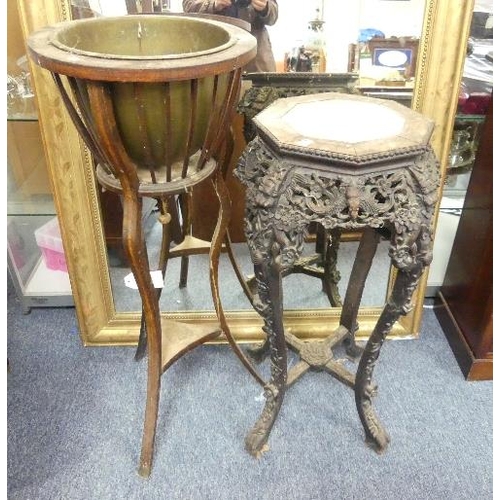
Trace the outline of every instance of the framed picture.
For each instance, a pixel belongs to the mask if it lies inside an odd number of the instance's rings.
[[[379,38],[375,37],[368,41],[368,44],[373,66],[380,66],[398,70],[404,73],[406,78],[414,77],[415,73],[416,61],[418,50],[419,40],[415,38],[404,37]]]

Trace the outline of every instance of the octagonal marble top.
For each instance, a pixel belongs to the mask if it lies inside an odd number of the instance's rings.
[[[254,122],[259,134],[273,149],[277,149],[282,154],[299,154],[303,156],[330,158],[353,164],[362,164],[390,156],[396,157],[421,152],[428,144],[433,128],[433,122],[420,114],[400,104],[393,101],[362,96],[331,92],[279,99],[256,116]]]

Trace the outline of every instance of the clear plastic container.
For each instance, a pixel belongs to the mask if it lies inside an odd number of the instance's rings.
[[[41,250],[44,261],[48,269],[67,272],[67,268],[57,216],[53,218],[34,232],[37,244]]]

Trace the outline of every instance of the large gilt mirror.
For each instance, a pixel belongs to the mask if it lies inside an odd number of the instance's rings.
[[[474,0],[397,0],[319,1],[303,8],[303,2],[280,1],[280,20],[270,30],[278,67],[285,70],[285,53],[296,46],[299,31],[307,30],[309,21],[318,16],[323,23],[326,57],[323,70],[330,74],[357,72],[360,77],[371,77],[376,73],[352,59],[361,29],[380,28],[389,36],[418,38],[412,73],[404,85],[411,95],[411,106],[436,122],[432,143],[442,166],[442,179],[446,166],[468,33]],[[140,321],[140,299],[137,291],[126,287],[123,278],[130,272],[105,237],[105,218],[114,208],[104,205],[94,178],[92,158],[77,134],[49,74],[32,64],[32,78],[38,101],[39,119],[45,145],[55,204],[58,214],[82,341],[87,345],[120,345],[137,343]],[[325,336],[338,321],[340,309],[330,306],[318,282],[305,286],[290,275],[285,282],[285,322],[299,337],[316,338]],[[217,322],[208,290],[208,280],[198,272],[197,259],[202,269],[205,255],[193,257],[187,288],[178,288],[179,262],[169,262],[167,286],[162,307],[166,314],[186,322]],[[261,319],[251,308],[225,256],[220,265],[222,302],[233,334],[240,342],[261,340]],[[389,267],[386,249],[382,244],[375,272],[367,288],[360,313],[360,337],[370,332],[378,317],[395,273]],[[18,0],[24,35],[52,23],[71,19],[79,2],[74,0],[41,0],[36,3]],[[414,310],[396,324],[391,337],[414,337],[418,335],[425,292],[425,275],[414,295]],[[343,253],[341,275],[347,275],[355,241],[347,241],[340,246]],[[252,272],[244,242],[235,242],[237,254],[245,275]],[[172,11],[179,10],[181,2],[172,0],[167,4]],[[305,295],[297,295],[297,289],[302,289]],[[207,292],[201,290],[206,280]],[[150,236],[154,238],[153,223]],[[342,293],[342,279],[339,288]]]

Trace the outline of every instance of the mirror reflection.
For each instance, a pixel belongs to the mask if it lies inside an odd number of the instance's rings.
[[[357,92],[397,99],[409,106],[415,75],[415,67],[425,4],[425,0],[352,0],[341,2],[319,0],[305,3],[301,0],[289,0],[280,3],[278,20],[267,28],[278,73],[296,73],[353,74]],[[130,272],[121,250],[121,213],[119,200],[114,193],[102,192],[101,201],[114,303],[117,311],[141,311],[140,295],[130,282]],[[208,254],[190,255],[187,286],[179,287],[182,258],[169,259],[160,308],[171,311],[193,311],[214,310],[208,279]],[[108,15],[121,15],[131,12],[183,12],[182,0],[138,1],[72,0],[72,13],[74,18]],[[319,279],[301,274],[288,275],[284,280],[284,307],[288,309],[323,308],[331,307]],[[251,276],[253,271],[242,229],[244,191],[229,171],[228,183],[233,203],[233,218],[230,228],[236,258],[244,276]],[[376,307],[384,305],[390,272],[387,242],[382,240],[367,282],[362,302],[363,307]],[[226,254],[222,253],[220,265],[221,295],[224,310],[242,310],[251,308]],[[152,270],[157,266],[161,237],[161,225],[158,221],[158,211],[154,201],[145,200],[143,219]],[[215,223],[217,200],[209,183],[204,188],[205,199],[194,208],[201,213],[199,220],[195,225],[195,236],[205,240],[209,239]],[[341,240],[337,258],[337,270],[339,275],[338,292],[343,297],[358,242],[355,234]],[[242,131],[243,118],[237,115],[234,123],[235,147],[229,168],[233,169],[246,143]],[[313,232],[304,254],[314,254],[315,248]],[[243,91],[252,83],[246,81]],[[315,91],[315,84],[311,82],[311,91]]]
[[[175,312],[189,310],[213,310],[213,303],[208,278],[208,255],[194,255],[189,257],[189,269],[186,287],[180,287],[181,258],[170,259],[167,268],[165,283],[160,304],[163,310]],[[283,279],[283,304],[286,309],[331,308],[327,295],[323,292],[320,279],[302,274],[291,274]],[[109,258],[109,266],[115,304],[118,311],[140,311],[141,301],[137,290],[129,287],[126,283],[131,279],[129,267],[111,251]],[[369,275],[361,305],[370,307],[384,305],[389,272],[388,241],[381,241]],[[239,310],[251,308],[227,255],[223,254],[220,261],[219,270],[221,285],[220,293],[223,306],[226,310]],[[339,274],[338,292],[343,298],[347,286],[347,282],[358,245],[358,241],[344,241],[340,244],[337,262],[337,270]],[[151,269],[155,268],[158,258],[161,235],[161,228],[153,213],[148,220],[151,225],[148,236],[148,242],[150,253]],[[233,248],[241,270],[244,276],[249,278],[254,274],[246,243],[234,243]],[[303,256],[312,255],[315,251],[313,243],[308,243]]]

